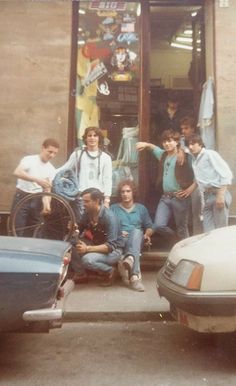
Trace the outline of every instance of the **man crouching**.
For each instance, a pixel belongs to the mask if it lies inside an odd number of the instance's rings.
[[[88,277],[87,271],[92,271],[101,275],[102,280],[101,285],[106,286],[112,285],[117,275],[115,266],[122,255],[123,239],[121,233],[120,226],[118,221],[113,213],[103,205],[104,196],[101,191],[95,188],[88,188],[81,193],[84,209],[84,213],[78,225],[78,228],[80,232],[79,240],[76,242],[71,265],[73,270],[77,273],[74,277],[75,282],[85,282]]]

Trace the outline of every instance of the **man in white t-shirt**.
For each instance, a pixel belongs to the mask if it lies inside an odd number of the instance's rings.
[[[104,142],[104,138],[101,129],[94,127],[87,127],[83,136],[83,140],[86,145],[84,149],[76,149],[71,155],[68,161],[56,171],[71,169],[77,172],[78,183],[80,194],[71,204],[76,216],[77,221],[78,223],[83,211],[82,201],[80,195],[83,191],[89,188],[95,188],[100,190],[104,195],[104,205],[109,208],[110,199],[112,188],[112,161],[110,155],[101,150]]]
[[[41,152],[37,155],[31,155],[23,157],[13,173],[17,177],[16,192],[13,199],[12,210],[21,199],[28,194],[51,190],[52,181],[55,175],[55,168],[50,162],[57,154],[59,147],[59,143],[55,139],[49,138],[42,143]],[[32,207],[33,203],[29,203],[24,206],[18,214],[17,222],[16,226],[24,228],[37,220],[39,212],[35,201],[35,207]]]

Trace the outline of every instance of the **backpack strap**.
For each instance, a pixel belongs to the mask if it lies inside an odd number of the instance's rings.
[[[81,160],[81,158],[83,154],[85,151],[85,149],[80,149],[78,146],[75,150],[76,157],[75,170],[77,178],[78,178],[78,174],[80,170]],[[81,150],[79,157],[78,155],[78,151]]]

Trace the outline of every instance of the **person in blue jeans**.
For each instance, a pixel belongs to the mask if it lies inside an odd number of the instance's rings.
[[[147,209],[145,206],[139,203],[135,202],[136,196],[136,187],[133,181],[129,180],[124,180],[119,183],[117,191],[119,202],[111,205],[111,209],[120,221],[121,225],[122,235],[125,243],[124,250],[124,258],[119,261],[118,265],[118,269],[125,284],[129,285],[131,289],[141,292],[145,290],[142,280],[140,265],[140,257],[143,244],[150,244],[152,233],[153,235],[153,224]]]
[[[229,166],[219,153],[211,149],[206,149],[202,139],[199,135],[193,135],[189,140],[188,146],[192,156],[192,164],[196,182],[198,185],[202,198],[202,205],[203,227],[204,232],[208,232],[214,229],[227,226],[228,225],[229,209],[232,199],[230,192],[228,190],[228,185],[231,185],[233,176]]]
[[[109,286],[113,284],[117,275],[116,265],[122,255],[124,243],[121,233],[120,224],[118,220],[115,216],[112,211],[105,207],[104,202],[104,195],[99,189],[93,188],[88,188],[81,193],[82,200],[83,200],[84,212],[78,224],[79,235],[79,239],[74,242],[75,245],[73,249],[71,265],[70,268],[76,273],[72,277],[75,282],[85,282],[88,278],[88,271],[92,271],[95,273],[99,274],[102,280],[101,284],[104,286]]]
[[[180,134],[171,130],[165,130],[162,134],[162,141],[163,149],[150,143],[144,142],[138,142],[136,146],[139,151],[146,149],[151,150],[154,157],[159,160],[160,171],[159,176],[162,180],[163,193],[157,207],[155,216],[154,225],[155,231],[168,239],[169,243],[172,245],[179,240],[189,236],[188,223],[188,219],[190,203],[190,196],[196,186],[193,180],[193,171],[191,165],[191,158],[180,149]],[[168,225],[171,218],[173,218],[176,226],[176,232]],[[179,157],[181,153],[183,157]]]

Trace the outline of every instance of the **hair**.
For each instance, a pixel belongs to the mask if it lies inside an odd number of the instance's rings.
[[[192,135],[189,139],[188,143],[191,144],[193,144],[198,143],[200,146],[205,147],[205,145],[200,135],[196,134]]]
[[[44,140],[42,144],[42,147],[47,148],[51,146],[57,148],[58,150],[60,146],[58,142],[58,141],[52,138],[48,138]]]
[[[133,180],[127,179],[120,181],[120,182],[117,187],[117,190],[118,200],[120,200],[122,199],[121,195],[121,191],[122,189],[125,185],[129,186],[132,191],[133,195],[133,199],[136,200],[137,198],[137,189],[136,185]]]
[[[161,136],[161,139],[163,143],[164,141],[172,139],[178,143],[179,143],[180,139],[180,133],[171,129],[166,129],[168,130],[164,130]]]
[[[180,101],[179,95],[177,91],[172,91],[168,93],[167,97],[167,101],[174,103],[179,103]]]
[[[94,201],[99,201],[99,204],[103,204],[102,203],[104,199],[104,195],[99,189],[95,188],[88,188],[84,190],[81,194],[82,198],[85,194],[90,194],[91,199]]]
[[[183,125],[187,125],[195,129],[196,125],[195,119],[193,117],[189,116],[184,116],[180,121],[180,126]]]
[[[86,146],[87,144],[87,138],[88,134],[90,131],[94,131],[99,138],[99,144],[98,142],[99,147],[103,147],[104,143],[104,137],[101,129],[100,128],[91,126],[86,128],[84,133],[82,137],[83,141],[85,144]]]

